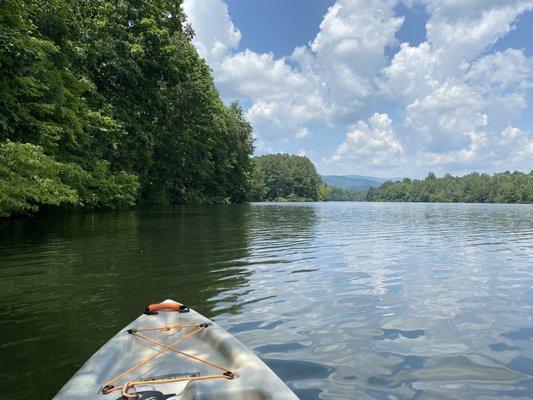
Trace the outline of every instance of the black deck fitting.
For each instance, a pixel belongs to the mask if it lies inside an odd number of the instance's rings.
[[[198,325],[200,327],[205,329],[206,328],[211,325],[208,323],[202,323]]]
[[[235,378],[235,374],[234,373],[230,371],[227,371],[222,374],[227,377],[229,379],[233,379]]]
[[[129,334],[135,334],[137,331],[137,329],[130,329],[126,332]]]
[[[116,387],[113,385],[105,385],[102,389],[102,391],[101,389],[102,394],[107,394],[111,393],[111,391]]]

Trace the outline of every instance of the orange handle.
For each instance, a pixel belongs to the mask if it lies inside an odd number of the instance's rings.
[[[180,303],[174,302],[163,302],[161,303],[151,304],[147,306],[145,310],[145,314],[153,315],[160,311],[170,311],[185,312],[189,311],[188,307]]]

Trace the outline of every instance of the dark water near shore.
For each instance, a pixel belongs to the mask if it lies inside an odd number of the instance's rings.
[[[302,399],[466,399],[533,398],[533,205],[398,204],[368,203],[319,203],[157,208],[118,212],[58,214],[0,224],[0,376],[4,384],[2,397],[49,399],[98,347],[141,312],[146,304],[166,298],[181,300],[220,324],[257,352]]]

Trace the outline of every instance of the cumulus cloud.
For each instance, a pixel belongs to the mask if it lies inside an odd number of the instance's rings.
[[[276,58],[270,53],[258,53],[248,49],[228,54],[228,50],[237,45],[240,33],[234,26],[227,12],[227,7],[222,0],[186,0],[184,8],[187,14],[193,13],[189,20],[197,33],[194,43],[213,69],[217,85],[221,90],[223,96],[229,99],[242,99],[251,103],[247,115],[258,131],[258,135],[267,140],[284,136],[302,124],[321,122],[329,125],[349,120],[360,114],[367,104],[365,100],[371,95],[375,86],[374,79],[375,71],[380,69],[386,64],[385,47],[396,43],[395,34],[403,22],[403,18],[395,16],[393,10],[396,0],[379,1],[355,0],[340,0],[328,10],[320,26],[320,31],[310,44],[297,47],[289,58]]]
[[[376,72],[380,70],[385,64],[385,47],[396,43],[395,34],[404,21],[404,17],[396,17],[393,10],[396,0],[341,0],[331,7],[324,17],[320,26],[320,30],[308,49],[308,56],[304,66],[315,73],[331,90],[332,101],[338,102],[343,101],[351,102],[354,97],[360,99],[369,96],[373,87],[372,82]]]
[[[427,39],[418,45],[397,42],[396,34],[405,20],[394,12],[399,0],[339,0],[324,14],[317,36],[298,47],[287,57],[276,58],[272,53],[259,53],[248,49],[237,51],[242,34],[234,25],[223,0],[185,0],[184,9],[196,33],[194,43],[213,70],[216,84],[225,100],[240,100],[247,105],[246,116],[254,126],[258,151],[267,151],[289,142],[286,138],[305,139],[306,146],[316,145],[317,152],[325,140],[337,140],[341,142],[333,153],[321,155],[330,170],[338,166],[339,172],[354,172],[364,162],[377,168],[406,167],[424,173],[428,167],[441,166],[446,169],[458,165],[465,169],[499,167],[507,163],[524,166],[531,149],[531,134],[511,125],[528,108],[527,99],[533,75],[532,59],[519,49],[492,51],[491,46],[513,29],[517,16],[533,8],[533,0],[460,1],[456,0],[402,0],[408,6],[420,3],[430,15],[426,25]],[[510,129],[519,129],[521,137],[512,143]],[[350,127],[344,140],[331,131],[345,132]],[[396,53],[389,59],[385,50],[394,48]],[[389,112],[392,103],[396,111]]]
[[[514,161],[524,161],[528,164],[524,164],[524,168],[531,168],[531,160],[533,157],[533,140],[529,140],[522,149],[519,150],[514,157]]]
[[[295,135],[295,138],[298,139],[303,139],[308,137],[312,134],[311,133],[307,127],[301,127],[297,132]]]
[[[531,89],[533,86],[531,81],[533,62],[525,56],[522,50],[510,49],[505,50],[507,51],[494,53],[481,58],[472,64],[465,75],[465,80],[471,84],[474,85],[487,92],[492,91],[504,92],[508,90],[524,90]]]
[[[526,161],[531,161],[533,158],[533,138],[528,137],[528,135],[520,129],[516,127],[508,126],[500,133],[498,144],[504,149],[509,149],[513,155],[513,161],[517,162]]]
[[[527,138],[523,131],[518,128],[509,126],[501,132],[500,137],[499,144],[506,146],[514,146],[524,144],[524,142],[527,142]]]
[[[353,162],[362,163],[368,165],[377,165],[381,166],[398,164],[404,151],[403,147],[394,132],[392,121],[388,115],[375,113],[367,122],[361,121],[357,122],[351,131],[347,134],[345,139],[336,150],[330,160],[332,162]]]
[[[193,42],[197,48],[200,55],[211,65],[215,65],[222,60],[229,54],[230,50],[237,47],[241,39],[241,32],[234,25],[228,13],[228,8],[226,3],[221,0],[185,0],[182,6],[187,16],[188,21],[195,30],[195,35]]]
[[[448,152],[468,148],[473,140],[482,136],[479,131],[488,124],[488,116],[482,112],[483,106],[483,98],[468,86],[456,83],[448,82],[421,99],[417,99],[407,107],[407,115],[406,119],[407,127],[418,133],[418,145],[424,150],[429,150],[435,152]]]
[[[272,53],[259,54],[250,50],[246,50],[226,58],[216,67],[216,77],[222,86],[227,88],[230,95],[265,101],[282,101],[287,95],[294,96],[300,89],[308,93],[313,90],[305,76],[300,73],[287,64],[284,59],[275,59]]]
[[[519,14],[532,8],[532,2],[460,2],[450,0],[437,2],[427,1],[426,6],[430,16],[427,26],[427,39],[416,47],[403,43],[389,65],[382,70],[379,82],[381,93],[402,106],[407,137],[419,165],[441,165],[448,168],[453,165],[470,165],[471,169],[489,163],[497,164],[495,156],[512,158],[511,149],[505,154],[497,149],[499,134],[506,125],[519,116],[527,108],[526,91],[531,88],[532,60],[524,55],[522,50],[511,49],[490,54],[481,54],[493,43],[512,29],[512,23]]]
[[[462,60],[470,60],[478,56],[489,46],[495,43],[498,39],[506,34],[513,28],[512,24],[516,17],[524,12],[533,8],[533,2],[526,0],[504,0],[488,1],[478,0],[470,1],[448,0],[429,0],[426,4],[430,17],[426,27],[428,40],[435,48],[443,51],[446,55],[446,62],[451,64],[460,62]]]
[[[400,50],[394,57],[390,65],[383,69],[381,78],[378,82],[381,89],[384,95],[403,103],[409,104],[421,96],[430,92],[438,88],[443,77],[440,53],[433,50],[429,43],[424,42],[416,47],[412,47],[407,43],[402,43]]]

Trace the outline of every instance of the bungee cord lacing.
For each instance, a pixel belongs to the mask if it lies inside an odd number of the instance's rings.
[[[175,346],[204,331],[209,325],[208,323],[200,324],[170,324],[159,328],[139,329],[131,329],[127,331],[131,335],[160,347],[155,349],[155,353],[150,355],[106,382],[101,390],[102,394],[109,394],[116,391],[121,391],[122,398],[136,398],[137,394],[135,390],[136,386],[144,385],[163,384],[187,381],[188,382],[203,380],[218,379],[233,379],[235,376],[230,370],[216,363],[185,352],[179,349],[175,348]],[[180,355],[210,366],[220,371],[220,374],[200,375],[196,373],[188,374],[180,374],[156,378],[140,378],[133,380],[128,380],[121,384],[117,384],[117,381],[163,354],[168,354],[167,351]],[[168,345],[144,334],[144,332],[152,332],[156,331],[163,332],[178,331],[185,328],[191,328],[192,330],[172,343]],[[130,392],[133,388],[134,392]]]

